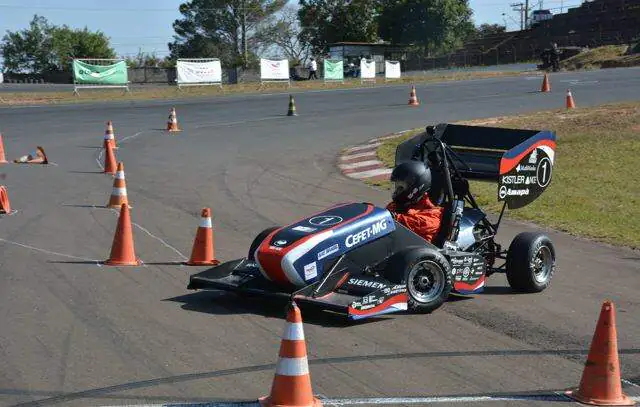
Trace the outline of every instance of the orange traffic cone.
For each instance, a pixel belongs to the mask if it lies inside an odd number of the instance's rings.
[[[109,259],[105,261],[105,264],[115,266],[136,266],[141,264],[141,261],[136,257],[131,223],[128,205],[122,203],[117,228],[115,232]]]
[[[607,406],[611,405],[622,406],[634,406],[634,402],[622,392],[620,369],[618,355],[615,310],[612,301],[605,301],[603,304],[580,383],[579,388],[564,393],[570,397],[582,403],[586,404]]]
[[[9,199],[7,190],[5,186],[0,186],[0,213],[4,213],[9,214],[11,213],[11,207]]]
[[[214,242],[211,215],[211,210],[208,208],[204,208],[201,213],[201,219],[197,230],[192,249],[191,257],[187,263],[189,265],[216,265],[220,263],[219,261],[215,259]]]
[[[115,138],[114,131],[112,123],[112,121],[108,121],[106,125],[106,128],[104,138],[104,147],[106,150],[107,143],[111,143],[113,148],[117,148],[117,143]]]
[[[549,79],[548,80],[548,76],[545,72],[541,90],[541,92],[550,92],[551,90]]]
[[[104,173],[109,174],[115,175],[117,168],[116,159],[112,144],[110,143],[106,143],[105,157],[104,162]]]
[[[5,156],[4,146],[1,132],[0,134],[0,164],[3,164],[8,163]]]
[[[419,102],[417,97],[416,92],[415,86],[412,86],[412,90],[411,91],[408,105],[413,106],[419,106]]]
[[[567,91],[566,98],[566,108],[568,109],[572,109],[576,107],[576,106],[571,92],[569,88]]]
[[[14,159],[14,163],[27,164],[48,164],[48,159],[44,150],[41,146],[37,146],[36,151],[29,154],[21,157],[17,159]]]
[[[176,112],[175,108],[172,108],[170,112],[170,113],[167,125],[167,131],[172,132],[177,132],[182,131],[179,129]]]
[[[119,162],[117,168],[114,181],[111,195],[109,201],[107,205],[108,208],[120,208],[122,204],[126,204],[130,208],[128,201],[126,185],[123,162]]]
[[[260,404],[265,407],[322,407],[321,401],[313,395],[307,358],[307,354],[301,314],[295,302],[291,302],[289,305],[275,374],[270,395],[259,398]]]

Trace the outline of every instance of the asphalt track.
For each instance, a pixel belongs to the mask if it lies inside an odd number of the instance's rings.
[[[205,268],[175,265],[189,255],[201,207],[213,208],[217,256],[225,261],[244,255],[255,233],[268,226],[286,223],[336,203],[354,200],[386,204],[390,196],[340,175],[334,164],[341,148],[393,131],[435,123],[563,107],[566,88],[570,86],[578,106],[638,99],[640,69],[628,69],[552,75],[552,93],[538,93],[541,76],[444,83],[417,87],[421,107],[407,108],[407,86],[297,94],[298,117],[285,117],[288,95],[241,96],[175,103],[183,133],[168,135],[163,130],[171,104],[156,101],[94,105],[0,109],[0,128],[9,160],[43,144],[54,166],[4,165],[2,170],[16,214],[1,217],[0,244],[0,404],[4,406],[49,405],[81,406],[255,399],[269,392],[282,330],[284,304],[213,292],[192,292],[185,289],[189,275]],[[626,394],[640,396],[640,367],[640,254],[549,231],[558,251],[558,270],[548,291],[531,295],[513,295],[502,275],[491,277],[487,293],[468,300],[451,301],[430,316],[398,315],[352,324],[335,315],[302,308],[314,391],[328,398],[449,397],[424,401],[474,405],[496,396],[491,405],[546,405],[550,402],[529,395],[546,394],[577,385],[603,300],[615,301],[622,372]],[[146,265],[138,268],[99,267],[95,263],[108,257],[118,214],[103,208],[111,192],[112,178],[101,174],[98,162],[105,120],[113,120],[119,145],[118,158],[124,161],[133,221],[136,252]],[[533,226],[507,220],[499,236],[502,242]]]

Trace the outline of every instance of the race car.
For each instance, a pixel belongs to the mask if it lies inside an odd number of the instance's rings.
[[[432,172],[433,182],[428,195],[445,208],[440,230],[431,243],[394,220],[389,210],[367,202],[341,203],[288,225],[268,228],[256,236],[245,257],[227,262],[191,276],[187,289],[214,289],[281,297],[345,314],[351,319],[360,319],[401,311],[429,313],[440,307],[451,294],[466,295],[483,292],[487,277],[497,272],[505,273],[510,286],[518,292],[540,292],[548,286],[555,270],[555,248],[549,237],[542,233],[526,232],[517,234],[506,251],[494,240],[506,208],[519,208],[533,202],[550,185],[555,155],[556,137],[554,132],[443,124],[428,126],[424,132],[400,144],[396,149],[395,165],[408,160],[420,160],[428,164]],[[492,223],[478,206],[470,191],[468,179],[498,183],[497,198],[504,203],[496,223]]]

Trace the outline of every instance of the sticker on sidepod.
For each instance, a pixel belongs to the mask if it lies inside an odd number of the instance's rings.
[[[339,244],[337,243],[319,252],[317,256],[318,260],[321,260],[339,251]]]
[[[317,268],[317,264],[314,260],[314,262],[306,265],[304,267],[305,280],[309,280],[318,276]]]
[[[303,226],[297,226],[292,228],[292,230],[293,230],[305,233],[310,233],[316,231],[316,228],[314,228]]]

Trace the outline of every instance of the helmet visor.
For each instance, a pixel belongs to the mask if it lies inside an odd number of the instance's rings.
[[[392,196],[393,199],[395,199],[403,193],[408,190],[408,183],[403,180],[399,180],[394,182],[394,190]]]

